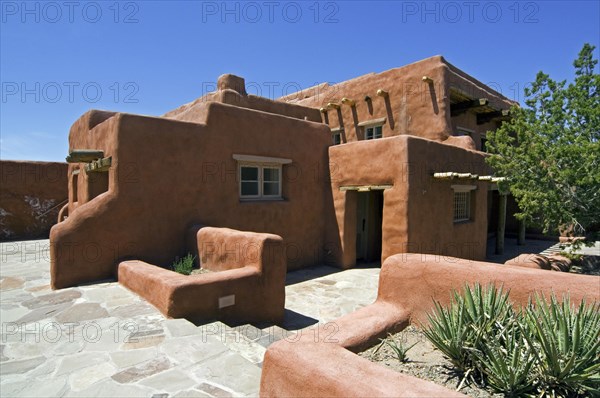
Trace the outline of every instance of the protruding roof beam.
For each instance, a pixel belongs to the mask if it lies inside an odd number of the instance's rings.
[[[477,123],[478,125],[486,123],[491,121],[495,119],[506,119],[510,117],[510,110],[500,110],[502,111],[497,111],[477,114]]]
[[[355,105],[355,101],[351,99],[344,97],[341,101],[343,105],[353,106]]]
[[[102,150],[92,149],[76,149],[71,151],[65,160],[69,163],[87,163],[104,157],[104,153]]]
[[[451,116],[457,116],[467,111],[467,110],[482,107],[487,106],[489,102],[486,98],[481,98],[479,99],[469,100],[460,102],[455,104],[451,104]]]

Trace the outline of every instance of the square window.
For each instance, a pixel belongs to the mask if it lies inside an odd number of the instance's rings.
[[[384,126],[381,125],[377,126],[367,127],[365,130],[365,139],[368,140],[382,138],[382,129],[383,127]]]
[[[275,166],[271,165],[267,166],[258,164],[256,165],[240,165],[240,198],[255,198],[253,199],[267,198],[272,199],[281,197],[281,166]]]
[[[341,134],[339,133],[335,133],[331,135],[333,136],[332,137],[333,145],[337,145],[341,144]]]

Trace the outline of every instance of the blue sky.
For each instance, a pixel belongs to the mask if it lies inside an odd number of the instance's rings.
[[[273,98],[322,82],[339,82],[371,72],[379,72],[438,54],[444,55],[447,60],[512,99],[522,100],[522,89],[540,69],[557,79],[568,79],[573,75],[572,63],[585,41],[595,45],[598,59],[600,43],[600,1],[321,1],[261,1],[239,2],[207,1],[2,1],[0,5],[0,79],[2,86],[0,122],[0,159],[63,161],[68,149],[68,132],[72,123],[88,109],[103,109],[151,115],[160,115],[213,89],[217,77],[225,72],[244,76],[250,93]]]

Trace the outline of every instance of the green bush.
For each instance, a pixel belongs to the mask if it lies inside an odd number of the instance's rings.
[[[184,275],[190,275],[193,269],[195,257],[190,254],[173,262],[172,267],[174,271]]]
[[[484,381],[489,387],[510,397],[534,395],[541,397],[569,397],[600,396],[600,303],[587,305],[583,301],[578,308],[572,306],[567,296],[560,302],[553,295],[549,302],[538,296],[523,309],[515,311],[508,301],[508,292],[489,286],[485,289],[476,284],[473,289],[466,286],[462,295],[454,291],[452,303],[446,308],[436,301],[433,314],[428,314],[429,326],[424,329],[424,335],[466,376],[471,375]]]

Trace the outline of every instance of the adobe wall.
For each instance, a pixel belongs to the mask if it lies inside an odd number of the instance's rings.
[[[486,255],[488,215],[488,190],[491,183],[475,180],[440,180],[432,177],[434,172],[447,172],[470,173],[480,175],[489,175],[491,171],[485,162],[484,157],[481,153],[425,140],[408,139],[409,189],[408,221],[409,248],[406,252],[433,253],[482,261]],[[453,185],[466,185],[477,186],[471,195],[471,220],[462,222],[454,222],[453,198],[454,194]]]
[[[451,132],[446,117],[446,109],[449,105],[445,99],[444,89],[445,65],[442,61],[442,57],[438,56],[377,74],[372,73],[334,85],[321,85],[284,97],[279,100],[296,104],[318,108],[326,106],[328,102],[334,102],[340,105],[340,110],[331,109],[327,112],[328,124],[332,129],[344,127],[342,142],[350,142],[364,139],[362,131],[357,125],[362,122],[385,117],[387,120],[383,127],[383,137],[408,134],[439,141],[445,140]],[[343,96],[356,102],[355,107],[340,104]],[[435,81],[431,87],[420,80],[426,75]],[[388,90],[389,96],[385,98],[376,95],[378,89]],[[372,101],[365,101],[365,96],[369,96]]]
[[[456,255],[474,259],[483,259],[485,255],[487,232],[487,183],[458,180],[451,182],[432,179],[433,172],[469,172],[483,175],[489,172],[481,153],[467,150],[412,136],[397,136],[383,139],[355,142],[329,148],[331,183],[336,219],[327,230],[329,242],[334,242],[339,235],[340,246],[336,248],[335,263],[345,268],[356,265],[357,191],[341,191],[340,187],[354,186],[393,185],[383,191],[384,200],[382,230],[382,261],[393,254],[409,252],[420,252]],[[477,186],[472,214],[472,221],[457,224],[453,223],[453,195],[452,184],[473,184]]]
[[[61,207],[65,205],[68,194],[67,185],[67,164],[58,162],[11,161],[0,160],[0,174],[1,178],[0,191],[0,241],[11,240],[24,240],[48,237],[51,226],[55,224]]]
[[[340,109],[329,109],[323,119],[333,130],[343,126],[342,143],[355,141],[364,139],[362,129],[357,124],[374,119],[387,118],[383,128],[383,138],[399,135],[411,135],[472,149],[481,149],[481,134],[498,126],[497,122],[489,122],[477,126],[475,114],[470,111],[452,118],[450,110],[450,87],[455,88],[474,98],[489,98],[491,106],[501,109],[508,109],[513,102],[451,65],[442,56],[435,56],[399,68],[395,68],[378,74],[373,73],[333,85],[323,84],[280,98],[283,102],[318,108],[327,107],[327,103],[332,102],[340,105]],[[459,126],[473,131],[474,147],[466,137],[458,139],[452,138]],[[343,105],[340,100],[345,97],[355,101],[356,106]],[[386,90],[390,96],[384,97],[376,95],[379,89]],[[428,84],[421,79],[425,76],[431,78],[433,82]],[[365,101],[366,96],[370,97],[371,101]]]
[[[206,116],[204,123],[190,123],[170,119],[117,114],[89,129],[89,113],[75,124],[70,135],[70,149],[103,149],[105,156],[112,156],[108,191],[71,211],[68,219],[51,230],[52,286],[58,288],[114,276],[118,261],[133,258],[167,267],[175,258],[192,250],[186,246],[186,233],[189,227],[197,224],[276,234],[284,238],[288,270],[318,263],[324,254],[323,245],[326,214],[332,211],[326,203],[331,188],[327,177],[327,148],[330,139],[327,127],[316,123],[215,103],[205,103],[203,112]],[[292,164],[283,166],[283,201],[240,201],[236,162],[232,154],[257,155],[292,159]],[[80,187],[78,195],[83,195],[86,187]]]
[[[437,397],[464,396],[459,393],[418,378],[398,373],[353,354],[376,344],[389,333],[399,332],[411,324],[418,326],[427,320],[426,314],[434,308],[434,300],[445,305],[449,303],[453,290],[462,290],[466,284],[471,285],[477,283],[485,285],[492,283],[509,291],[509,301],[515,305],[526,305],[533,293],[540,293],[547,297],[554,293],[560,301],[567,292],[573,305],[578,305],[584,298],[587,303],[600,300],[600,277],[522,268],[426,254],[400,254],[388,258],[383,265],[379,278],[378,296],[374,303],[312,330],[305,330],[271,345],[265,355],[262,367],[260,397],[317,396],[340,397]]]
[[[203,110],[203,105],[208,102],[217,102],[254,110],[277,114],[304,120],[319,122],[321,121],[320,113],[317,109],[278,101],[274,101],[268,98],[247,94],[245,86],[245,82],[243,78],[228,74],[220,76],[217,83],[217,90],[207,94],[191,102],[166,113],[163,117],[195,122],[200,122],[204,119]]]

